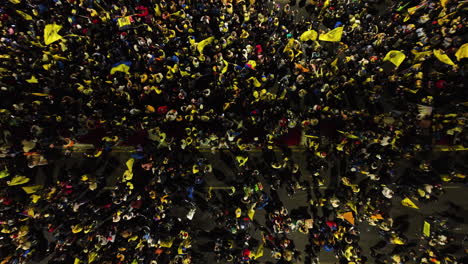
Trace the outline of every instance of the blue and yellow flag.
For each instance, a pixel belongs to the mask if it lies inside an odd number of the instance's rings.
[[[131,62],[129,61],[123,61],[118,63],[117,63],[113,65],[112,66],[110,73],[113,74],[116,72],[120,72],[129,73],[130,68],[131,64]]]
[[[329,33],[322,34],[319,36],[319,40],[324,41],[334,42],[338,42],[341,41],[343,30],[344,27],[338,27],[334,29],[328,32]]]
[[[122,17],[117,20],[117,21],[119,28],[119,29],[123,29],[125,27],[130,26],[132,21],[131,16],[124,16],[126,17]]]

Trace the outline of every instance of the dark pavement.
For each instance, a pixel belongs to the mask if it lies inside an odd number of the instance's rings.
[[[455,239],[454,245],[462,247],[463,239],[468,235],[468,202],[466,195],[467,187],[461,184],[447,184],[444,188],[444,193],[436,202],[418,203],[420,210],[405,207],[400,204],[402,197],[394,196],[392,200],[392,208],[389,215],[396,221],[394,225],[406,235],[409,240],[409,244],[418,244],[422,235],[423,221],[430,216],[441,215],[447,219],[451,234]],[[68,159],[55,161],[49,165],[35,168],[31,170],[37,183],[43,184],[49,181],[56,181],[66,170],[74,167],[85,168],[83,171],[102,179],[100,185],[112,188],[125,169],[125,162],[131,155],[127,152],[116,152],[94,159],[84,157],[82,153],[78,152],[73,153]],[[203,150],[192,155],[191,159],[202,157],[206,158],[213,166],[213,172],[205,178],[206,186],[221,187],[228,187],[234,184],[239,184],[240,179],[236,175],[237,169],[234,165],[234,156],[228,151],[213,153]],[[309,207],[307,191],[299,191],[290,197],[283,186],[277,192],[279,198],[290,212],[298,211],[304,214],[311,215]],[[366,255],[371,261],[369,248],[381,240],[377,228],[357,221],[357,227],[361,233],[360,244]],[[328,161],[328,169],[322,172],[325,182],[323,186],[317,187],[323,192],[333,190],[341,176],[340,159]],[[295,162],[299,164],[303,180],[313,185],[311,172],[307,170],[307,155],[302,148],[286,149],[286,154]],[[419,158],[431,159],[443,163],[450,159],[462,164],[467,158],[467,152],[433,152],[421,154]],[[207,231],[212,230],[215,226],[210,212],[198,208],[192,221],[193,225]],[[214,261],[214,253],[207,245],[214,242],[200,234],[200,239],[194,242],[193,250],[208,260]],[[303,253],[308,242],[308,236],[301,233],[291,233],[286,236],[293,239],[297,249]],[[249,155],[254,167],[270,166],[266,162],[262,153],[258,151],[250,151]],[[320,256],[320,263],[338,263],[332,252],[322,252]],[[265,226],[265,210],[257,210],[254,219],[260,225]],[[397,166],[399,173],[403,173],[405,169],[412,165],[403,159]],[[265,249],[264,257],[260,259],[261,263],[276,262],[270,256],[269,250]],[[188,212],[188,208],[174,208],[171,212],[182,217]],[[260,230],[252,226],[250,232],[254,238],[261,239]],[[213,199],[221,197],[220,193],[225,190],[212,190]],[[446,173],[443,164],[437,168],[437,173],[442,174]],[[263,185],[268,192],[270,188],[265,180],[261,178]],[[278,160],[281,156],[281,150],[276,150],[275,155]],[[304,254],[303,254],[296,263],[304,263]],[[455,255],[461,255],[462,251],[458,249]],[[388,246],[385,250],[391,251],[392,246]],[[318,207],[319,216],[322,212]],[[47,263],[45,259],[42,263]],[[206,263],[214,263],[210,261]]]

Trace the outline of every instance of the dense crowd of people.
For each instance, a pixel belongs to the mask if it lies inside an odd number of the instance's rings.
[[[444,215],[427,218],[421,240],[412,243],[390,215],[394,201],[417,210],[418,206],[438,199],[448,181],[466,183],[467,167],[448,160],[447,172],[442,174],[434,168],[429,158],[421,160],[417,154],[441,150],[461,150],[467,147],[465,79],[468,59],[466,1],[447,0],[401,1],[328,0],[324,1],[196,0],[7,0],[0,5],[0,153],[2,166],[0,174],[0,263],[30,263],[49,256],[49,263],[205,263],[207,252],[214,253],[218,262],[259,263],[268,258],[283,263],[317,263],[320,250],[332,252],[340,263],[463,263],[451,249],[455,240]],[[58,179],[48,178],[42,183],[31,173],[41,166],[52,168],[57,161],[73,159],[78,143],[91,143],[95,147],[79,158],[103,161],[119,146],[132,146],[124,173],[113,188],[106,187],[107,174],[76,167],[58,172]],[[366,255],[360,243],[360,223],[368,223],[383,237]],[[237,177],[231,179],[220,177],[217,168],[201,154],[200,149],[221,154]],[[307,194],[306,210],[288,209],[277,195],[283,188],[292,200],[299,191]],[[279,160],[273,153],[290,145],[303,145],[308,168],[301,168],[285,150]],[[215,229],[207,230],[193,223],[194,214],[209,214]],[[301,233],[309,238],[305,253],[296,248],[291,233]],[[209,188],[208,179],[214,175],[230,187],[222,189]],[[406,172],[399,174],[397,164],[403,160],[412,164]],[[324,176],[330,166],[337,168],[330,184]],[[251,150],[262,151],[262,162],[252,161]],[[205,253],[193,245],[207,239],[209,246]],[[255,219],[259,211],[265,211],[265,222]],[[304,177],[304,171],[311,172],[311,177]]]

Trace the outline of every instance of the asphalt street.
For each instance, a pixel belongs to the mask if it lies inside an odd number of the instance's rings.
[[[462,244],[468,233],[468,201],[466,197],[467,186],[459,184],[447,184],[444,188],[445,193],[436,201],[428,203],[418,203],[420,210],[405,207],[400,204],[402,197],[394,196],[392,204],[391,216],[400,230],[404,230],[410,244],[417,244],[421,238],[424,219],[429,216],[444,215],[448,220],[452,235],[455,239],[455,244],[461,248],[467,246]],[[129,152],[116,151],[99,158],[85,158],[82,152],[77,151],[67,158],[53,161],[48,165],[34,168],[30,170],[31,175],[36,183],[41,184],[56,180],[68,169],[75,167],[84,168],[84,172],[103,178],[101,187],[112,188],[125,169],[125,161],[131,157]],[[219,187],[228,187],[239,181],[236,167],[233,166],[235,158],[229,151],[222,151],[214,153],[206,151],[191,153],[192,160],[204,156],[213,166],[213,172],[205,178],[206,186]],[[308,196],[306,191],[299,191],[290,197],[283,186],[277,192],[279,198],[289,211],[299,211],[310,215]],[[462,163],[467,160],[467,152],[431,152],[417,155],[421,158],[434,160],[435,164],[442,163],[437,169],[440,174],[445,173],[443,164],[447,159],[452,159]],[[364,251],[365,255],[369,256],[369,248],[381,240],[376,228],[363,223],[358,222],[357,227],[361,233],[360,245]],[[333,190],[341,175],[340,160],[330,159],[328,169],[321,172],[325,180],[324,185],[319,187],[322,192]],[[313,184],[311,172],[307,170],[307,155],[303,149],[286,149],[286,154],[295,162],[299,164],[303,180]],[[193,225],[208,231],[215,227],[210,213],[198,208],[192,221]],[[193,249],[207,259],[214,261],[214,254],[207,244],[211,242],[208,238],[201,238],[194,242]],[[301,233],[291,233],[286,236],[293,239],[297,249],[303,252],[308,242],[308,236]],[[265,166],[265,158],[262,152],[256,151],[250,151],[249,158],[255,167]],[[337,260],[333,254],[328,252],[321,252],[320,257],[320,263],[328,264],[337,263]],[[265,211],[257,210],[254,220],[260,225],[265,225]],[[396,165],[400,173],[412,165],[404,159]],[[188,208],[174,208],[173,213],[184,217],[187,212]],[[264,257],[260,259],[262,263],[274,262],[266,248]],[[250,231],[254,238],[260,239],[260,231],[253,226]],[[282,150],[277,149],[274,153],[279,160],[282,154]],[[269,187],[265,180],[261,178],[262,183],[269,193]],[[211,195],[216,196],[223,190],[213,190]],[[305,263],[302,255],[297,263]],[[455,255],[461,255],[463,252],[459,248]],[[40,263],[47,263],[47,258]],[[391,246],[385,250],[391,250]]]

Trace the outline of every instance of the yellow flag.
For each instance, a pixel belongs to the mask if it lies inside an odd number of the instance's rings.
[[[5,170],[0,171],[0,179],[3,178],[5,178],[9,176],[10,174],[7,168],[5,166]]]
[[[255,210],[253,209],[249,209],[248,212],[248,216],[252,221],[253,219],[255,214]]]
[[[122,27],[130,26],[131,24],[131,16],[124,16],[126,17],[119,18],[117,21],[119,28],[124,28]]]
[[[184,18],[186,17],[186,15],[184,11],[182,9],[181,11],[177,11],[177,12],[171,14],[171,16],[179,17]]]
[[[203,54],[203,51],[205,47],[213,42],[215,38],[214,37],[210,37],[208,38],[207,38],[199,42],[197,46],[197,50],[198,50],[200,54]]]
[[[424,235],[428,237],[430,236],[430,224],[428,222],[424,221],[423,232]]]
[[[44,41],[46,45],[48,45],[54,42],[63,38],[62,36],[58,34],[58,33],[62,27],[61,25],[53,24],[49,24],[45,26],[44,33]]]
[[[171,248],[174,240],[174,238],[171,238],[167,239],[163,241],[160,242],[160,246],[163,247],[167,248]]]
[[[409,15],[413,15],[418,9],[418,6],[413,6],[415,7],[411,7],[407,9],[407,11]]]
[[[447,4],[449,1],[450,0],[440,0],[441,6],[445,8]]]
[[[128,74],[130,69],[130,67],[132,63],[129,61],[123,61],[118,63],[117,63],[113,65],[112,66],[110,73],[113,74],[116,72],[123,72]]]
[[[21,3],[21,0],[9,0],[10,2],[14,4],[18,4]]]
[[[291,38],[286,45],[283,51],[284,53],[289,51],[293,49],[292,48],[294,44],[295,39]]]
[[[256,61],[252,60],[250,60],[245,64],[248,65],[251,69],[255,69],[257,65]]]
[[[26,82],[31,83],[38,83],[38,79],[33,75],[30,79],[26,80]]]
[[[434,48],[433,52],[436,58],[440,61],[444,63],[449,65],[454,66],[456,65],[450,58],[448,55],[442,53],[440,49],[436,50]]]
[[[323,8],[325,8],[329,6],[330,5],[330,1],[328,0],[326,0],[323,5]]]
[[[401,52],[396,50],[391,50],[393,51],[389,51],[384,58],[384,61],[388,61],[387,60],[391,62],[397,67],[403,62],[406,57],[406,55],[405,54]]]
[[[418,51],[412,50],[412,52],[415,56],[414,61],[415,63],[420,61],[422,58],[432,55],[432,51],[416,52]]]
[[[30,179],[24,176],[16,176],[7,184],[10,186],[12,186],[24,184],[30,181]]]
[[[241,216],[242,212],[240,208],[237,208],[235,212],[236,218],[239,218]]]
[[[147,105],[146,108],[146,110],[153,113],[154,111],[155,113],[155,108],[153,106],[149,105]]]
[[[131,172],[133,171],[133,167],[134,163],[135,160],[133,158],[129,159],[126,163],[127,169]]]
[[[155,14],[156,17],[160,17],[162,13],[161,12],[159,4],[156,4],[154,8]]]
[[[46,97],[44,96],[49,96],[49,94],[41,93],[31,93],[31,95],[37,96],[41,96]]]
[[[31,199],[33,203],[37,203],[38,201],[41,197],[41,196],[34,194],[32,196],[31,194]]]
[[[222,74],[223,72],[223,74],[227,72],[229,64],[226,60],[223,60],[224,65],[225,65],[221,71]]]
[[[468,43],[463,44],[460,48],[459,48],[455,54],[455,57],[456,55],[458,62],[460,59],[467,58],[468,56]]]
[[[19,10],[16,10],[17,13],[24,18],[24,19],[30,21],[28,20],[33,20],[33,17],[30,15],[26,13]]]
[[[401,202],[402,205],[408,207],[416,209],[419,209],[419,207],[412,201],[408,198],[404,198]]]
[[[259,86],[260,88],[261,84],[258,80],[258,79],[254,77],[250,77],[248,80],[248,81],[252,80],[254,87],[258,88]]]
[[[41,189],[42,189],[43,186],[41,185],[36,185],[32,186],[23,186],[22,189],[28,194],[32,194],[36,192]]]
[[[338,56],[330,65],[333,67],[337,67],[338,60]]]
[[[95,251],[91,252],[88,254],[88,263],[91,263],[95,261],[98,255],[97,252],[93,252]]]
[[[247,157],[237,156],[236,159],[238,162],[240,167],[244,166],[248,160],[249,158]]]
[[[415,14],[417,11],[422,9],[428,5],[428,1],[423,1],[418,5],[407,9],[408,14],[411,15]]]
[[[300,39],[301,41],[316,40],[318,35],[318,33],[314,30],[309,30],[305,32],[300,36]]]
[[[338,42],[341,41],[343,30],[344,27],[338,27],[334,29],[328,32],[329,33],[322,34],[319,36],[319,40],[324,41],[334,42]]]
[[[264,244],[262,243],[254,254],[254,259],[257,259],[263,256],[264,254]]]
[[[343,134],[347,137],[353,139],[359,139],[359,137],[355,135],[351,134],[350,133],[338,130],[337,131],[342,134]]]
[[[378,220],[383,220],[384,219],[382,215],[380,214],[374,214],[376,215],[372,215],[371,218],[371,219]]]

